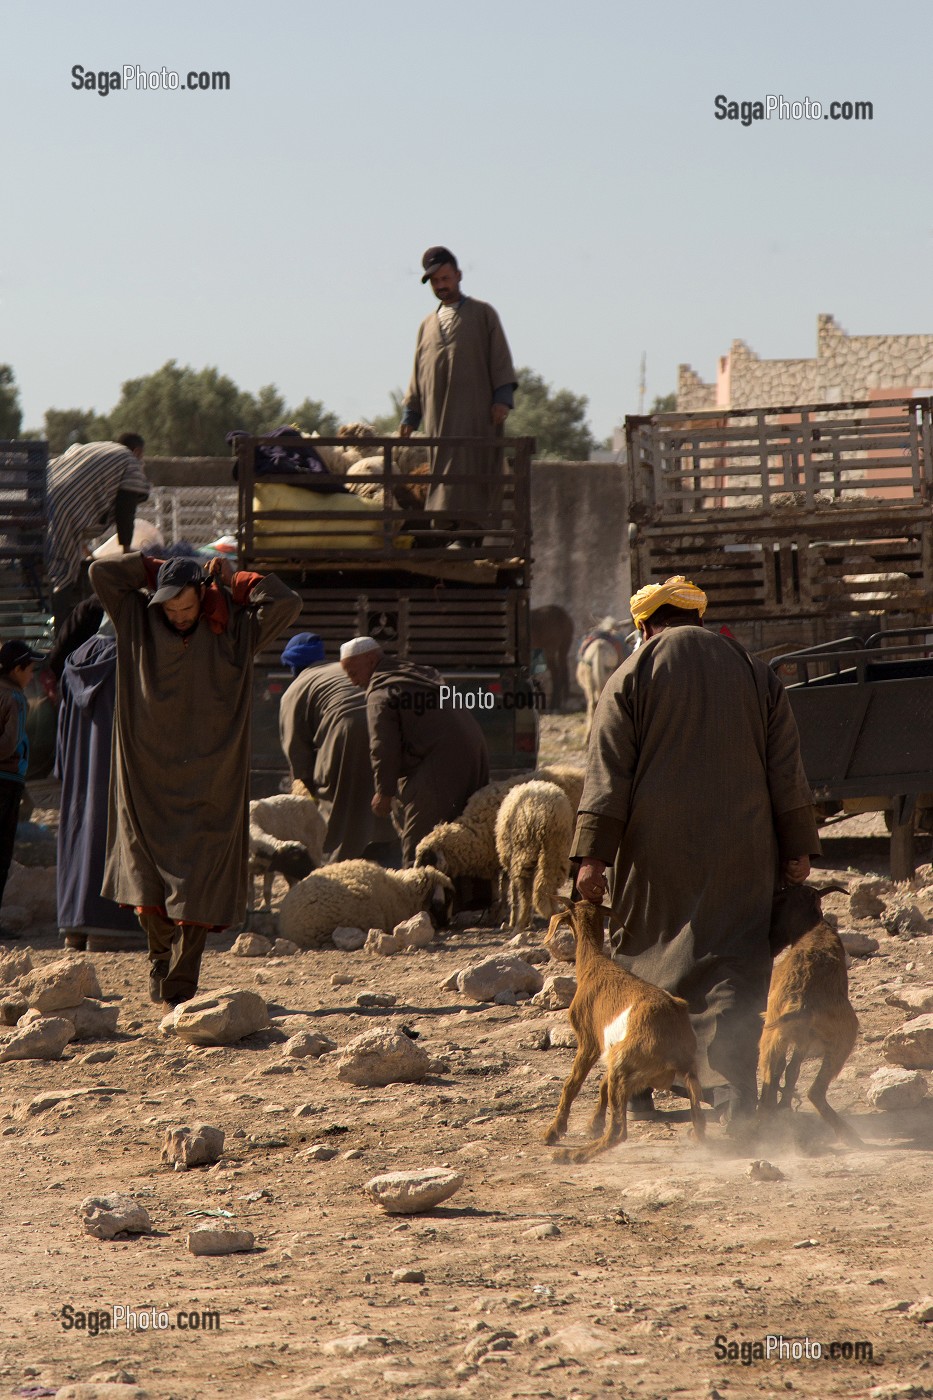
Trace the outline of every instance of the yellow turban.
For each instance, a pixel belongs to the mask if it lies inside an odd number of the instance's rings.
[[[670,605],[687,610],[696,610],[702,617],[707,605],[707,596],[701,589],[681,576],[675,576],[668,579],[662,584],[653,584],[645,586],[632,596],[630,603],[631,616],[635,625],[642,629],[646,620],[663,605]]]

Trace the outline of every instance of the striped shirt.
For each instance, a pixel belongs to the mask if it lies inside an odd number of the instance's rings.
[[[150,494],[150,485],[137,458],[126,447],[114,441],[75,445],[48,464],[48,495],[49,517],[48,546],[49,576],[53,589],[62,589],[77,582],[86,540],[99,534],[114,521],[114,509],[117,492],[121,490],[133,493],[144,501]]]

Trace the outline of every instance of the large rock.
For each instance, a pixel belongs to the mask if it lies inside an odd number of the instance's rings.
[[[160,1160],[168,1164],[180,1165],[186,1168],[217,1162],[222,1155],[224,1143],[224,1133],[221,1129],[204,1124],[198,1124],[194,1128],[182,1127],[165,1130]]]
[[[845,931],[840,934],[840,939],[846,953],[853,957],[870,957],[878,952],[880,945],[877,939],[865,934],[855,931]]]
[[[390,956],[401,951],[402,945],[399,939],[393,935],[379,929],[370,929],[365,940],[364,948],[367,953],[382,956]]]
[[[892,935],[918,935],[929,934],[933,928],[916,903],[910,903],[897,907],[893,906],[886,912],[881,921],[884,928]]]
[[[429,1210],[453,1195],[463,1184],[463,1175],[455,1171],[439,1168],[394,1172],[372,1178],[362,1188],[372,1200],[390,1214],[413,1214]]]
[[[882,1110],[911,1109],[924,1099],[927,1092],[927,1085],[923,1075],[918,1071],[892,1067],[883,1067],[874,1072],[869,1080],[867,1092],[868,1101],[872,1106]]]
[[[925,985],[900,987],[885,996],[886,1003],[910,1012],[917,1016],[933,1012],[933,985]]]
[[[457,988],[461,993],[478,1002],[493,1001],[498,992],[523,992],[536,993],[542,989],[543,978],[536,968],[518,956],[498,955],[482,961],[464,970],[458,975]]]
[[[577,985],[575,976],[558,974],[546,977],[541,991],[532,998],[532,1004],[547,1010],[558,1010],[568,1008],[575,994]]]
[[[86,998],[101,998],[101,989],[93,963],[82,957],[64,957],[53,962],[34,969],[20,980],[19,989],[29,1006],[44,1012],[52,1012],[63,1008],[76,1006]]]
[[[98,1197],[89,1197],[81,1202],[79,1210],[86,1232],[97,1238],[110,1240],[120,1233],[137,1234],[150,1234],[152,1230],[150,1218],[145,1208],[131,1196],[119,1193]]]
[[[878,920],[886,910],[886,904],[879,891],[882,887],[878,881],[864,881],[855,885],[849,896],[849,909],[853,918],[862,919],[868,918]]]
[[[227,986],[212,992],[201,993],[177,1007],[173,1015],[174,1032],[185,1042],[198,1045],[228,1045],[269,1027],[271,1023],[265,1002],[259,994],[253,991]]]
[[[295,956],[303,951],[299,945],[286,938],[277,937],[272,947],[272,956],[278,957],[289,956]]]
[[[7,1026],[16,1026],[28,1010],[25,1000],[13,991],[0,999],[0,1024]]]
[[[347,1044],[337,1058],[338,1079],[363,1087],[381,1086],[396,1082],[420,1082],[429,1074],[430,1057],[420,1045],[402,1033],[388,1028],[379,1028],[365,1032]]]
[[[218,1256],[251,1251],[254,1247],[255,1239],[253,1233],[246,1230],[203,1227],[190,1231],[185,1244],[191,1253],[200,1256]]]
[[[366,933],[361,928],[342,926],[335,929],[330,937],[335,947],[342,951],[356,951],[362,948],[366,942]]]
[[[576,957],[576,939],[572,927],[566,922],[562,921],[556,927],[553,933],[549,933],[546,940],[546,946],[551,956],[555,961],[574,964]]]
[[[55,1013],[57,1017],[71,1021],[75,1029],[74,1040],[89,1040],[112,1037],[116,1032],[120,1006],[91,998],[86,998],[76,1006],[59,1008]],[[31,1007],[20,1019],[21,1026],[33,1023],[45,1014]]]
[[[30,950],[26,949],[11,948],[7,950],[0,950],[0,986],[8,986],[34,969]]]
[[[421,912],[416,915],[399,923],[393,928],[392,932],[402,948],[425,948],[433,944],[435,936],[435,929],[429,914],[425,912]]]
[[[282,1054],[291,1059],[300,1059],[310,1057],[317,1058],[336,1049],[338,1044],[325,1034],[314,1031],[300,1031],[289,1038],[282,1047]]]
[[[882,1046],[884,1057],[891,1063],[910,1069],[933,1069],[933,1015],[928,1014],[916,1017],[888,1035],[885,1039]]]
[[[29,1059],[52,1060],[60,1059],[67,1043],[76,1037],[73,1023],[65,1018],[42,1016],[25,1026],[19,1027],[0,1045],[0,1062],[18,1059]]]
[[[534,965],[542,965],[551,961],[551,955],[546,947],[542,943],[539,935],[529,930],[524,930],[510,938],[505,946],[510,949],[514,949],[523,960]]]
[[[266,957],[271,953],[273,946],[272,942],[267,938],[254,932],[243,932],[236,938],[230,950],[232,954],[242,957]]]
[[[55,867],[45,868],[28,868],[13,860],[4,893],[3,922],[17,930],[21,930],[44,924],[55,924],[57,920],[57,875]]]

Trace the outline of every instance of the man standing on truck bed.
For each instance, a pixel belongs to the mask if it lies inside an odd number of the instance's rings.
[[[487,304],[463,295],[460,289],[462,275],[452,251],[439,245],[424,252],[422,284],[428,281],[441,305],[424,320],[418,331],[413,372],[399,432],[405,438],[422,424],[428,437],[488,437],[500,430],[513,406],[517,383],[508,344],[496,311]],[[432,486],[426,500],[426,510],[446,513],[448,528],[484,533],[480,521],[500,511],[498,486],[502,472],[501,453],[494,448],[443,448],[436,450],[433,470],[442,480]],[[470,479],[443,481],[452,474]]]
[[[175,1005],[195,995],[207,933],[235,925],[245,916],[247,900],[247,820],[254,654],[296,619],[301,599],[272,574],[232,573],[225,561],[213,559],[206,572],[191,558],[153,559],[134,553],[96,561],[90,567],[90,581],[113,623],[117,642],[117,698],[108,825],[108,851],[102,890],[104,897],[134,907],[148,940],[151,1000]],[[221,582],[226,567],[230,588]]]
[[[797,730],[784,688],[774,673],[733,639],[703,629],[706,594],[681,576],[642,589],[631,598],[632,617],[645,636],[644,644],[613,673],[600,696],[588,750],[586,776],[571,856],[580,862],[575,886],[584,899],[600,904],[606,889],[604,870],[614,863],[610,933],[614,959],[631,972],[688,1001],[700,1048],[699,1070],[705,1094],[729,1121],[746,1118],[755,1110],[757,1049],[770,978],[769,922],[776,878],[798,884],[809,874],[809,856],[820,850],[811,795],[801,762]]]
[[[374,787],[372,810],[378,817],[391,815],[393,798],[399,805],[398,824],[405,866],[413,865],[417,843],[439,823],[458,817],[472,794],[489,781],[489,759],[482,731],[471,715],[441,705],[442,676],[433,668],[385,656],[377,641],[368,636],[352,638],[340,648],[340,662],[353,684],[365,689]]]

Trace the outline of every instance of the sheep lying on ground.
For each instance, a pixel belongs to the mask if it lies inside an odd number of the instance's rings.
[[[255,883],[258,876],[263,875],[263,908],[271,908],[272,887],[275,873],[282,873],[291,885],[308,875],[322,863],[326,823],[315,802],[308,796],[304,797],[291,794],[279,794],[250,802],[249,822],[249,853],[250,907],[255,909]]]
[[[558,889],[567,876],[574,821],[574,815],[565,793],[554,783],[535,780],[518,785],[507,792],[499,808],[495,831],[497,853],[508,888],[509,925],[514,931],[530,927],[534,911],[548,919],[556,912]]]
[[[445,875],[434,869],[387,870],[372,862],[360,859],[335,863],[311,874],[290,889],[283,900],[279,913],[279,932],[303,948],[318,949],[329,945],[332,933],[337,927],[378,928],[390,932],[396,924],[422,911],[428,911],[437,929],[446,927],[450,920],[453,904],[453,884]]]
[[[584,772],[569,765],[555,765],[538,769],[528,774],[489,784],[472,795],[459,818],[436,826],[416,847],[415,866],[434,866],[455,879],[464,876],[497,882],[502,867],[496,849],[496,821],[502,801],[510,790],[521,784],[536,780],[556,784],[565,794],[575,817],[582,793]]]

